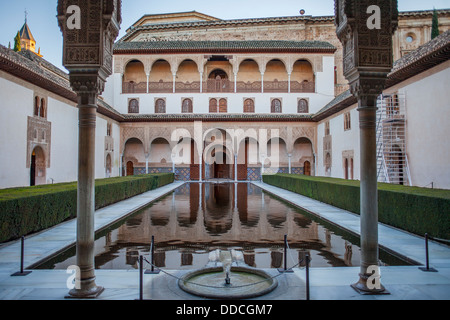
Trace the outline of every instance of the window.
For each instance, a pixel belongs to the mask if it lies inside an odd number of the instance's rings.
[[[182,103],[182,113],[193,113],[193,103],[191,99],[184,99]]]
[[[225,99],[220,99],[219,104],[219,113],[227,113],[228,109],[227,111],[227,100]]]
[[[136,99],[131,99],[130,101],[129,99],[129,104],[128,113],[132,113],[136,114],[139,113],[139,101]]]
[[[40,106],[39,107],[39,102],[40,100],[38,96],[35,97],[34,106],[34,116],[39,116]]]
[[[217,113],[218,109],[217,103],[217,99],[210,99],[209,108],[209,112],[212,113]]]
[[[159,114],[166,113],[166,104],[165,100],[161,99],[157,99],[155,103],[155,113]]]
[[[309,113],[309,108],[308,101],[305,99],[300,99],[298,102],[298,113]]]
[[[351,130],[351,116],[350,112],[348,112],[344,114],[344,130],[346,131]]]
[[[46,111],[45,104],[45,100],[43,97],[41,100],[40,110],[39,114],[40,112],[40,117],[45,118],[46,118]]]
[[[244,113],[255,113],[255,109],[254,100],[252,99],[246,99],[244,102]]]
[[[40,98],[39,96],[35,96],[34,103],[34,116],[40,117],[42,118],[46,118],[46,102],[45,98]]]
[[[112,124],[108,123],[107,126],[107,136],[112,136]]]
[[[274,99],[272,100],[271,109],[271,113],[282,113],[282,104],[280,99]]]
[[[330,124],[328,120],[325,124],[325,136],[329,136],[330,134]]]

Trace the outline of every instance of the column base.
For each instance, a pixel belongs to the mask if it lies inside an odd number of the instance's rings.
[[[358,282],[356,284],[352,284],[351,287],[357,292],[362,295],[389,295],[391,294],[384,286],[380,284],[379,288],[372,288],[372,289],[367,286],[367,282],[369,278],[372,275],[364,275],[360,274],[360,278]]]
[[[105,289],[102,287],[94,287],[88,290],[82,290],[74,289],[70,291],[68,296],[64,297],[67,299],[95,299],[99,297],[104,291]]]

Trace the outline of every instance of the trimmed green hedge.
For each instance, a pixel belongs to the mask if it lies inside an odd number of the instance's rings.
[[[77,182],[51,185],[0,190],[0,243],[11,240],[52,227],[62,222],[76,217],[77,197]],[[115,203],[174,182],[174,175],[169,173],[164,174],[157,174],[96,180],[95,197],[95,208],[99,209]]]
[[[450,239],[450,190],[444,190],[412,187],[380,183],[378,187],[379,221],[388,225],[423,236],[427,232],[431,237]],[[279,174],[275,175],[263,175],[264,182],[314,199],[360,215],[360,181],[320,177],[310,177],[298,175]]]

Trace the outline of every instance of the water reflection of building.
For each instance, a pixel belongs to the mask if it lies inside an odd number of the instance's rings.
[[[104,262],[117,256],[117,252],[130,245],[135,247],[127,250],[126,257],[128,265],[133,265],[138,256],[135,246],[148,253],[152,235],[158,244],[155,256],[155,264],[160,267],[166,267],[167,251],[178,251],[180,267],[194,264],[194,256],[199,252],[207,252],[220,248],[239,248],[243,251],[245,263],[255,267],[258,254],[262,251],[270,257],[270,267],[283,267],[283,243],[284,235],[288,235],[290,249],[299,251],[298,258],[303,260],[305,252],[316,251],[329,265],[351,265],[352,257],[344,240],[337,237],[332,237],[331,233],[295,209],[266,194],[260,189],[250,184],[203,184],[193,183],[186,184],[172,195],[167,196],[133,217],[106,238],[104,245],[108,253],[102,254]]]

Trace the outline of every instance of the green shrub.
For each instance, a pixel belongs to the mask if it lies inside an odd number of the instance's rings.
[[[0,190],[0,243],[11,240],[52,227],[62,222],[76,217],[77,197],[77,182],[51,185]],[[95,208],[99,209],[115,203],[174,182],[174,174],[154,174],[147,175],[96,180],[95,198]]]
[[[427,232],[431,237],[450,239],[450,190],[431,189],[379,183],[378,190],[379,222],[423,236]],[[360,215],[360,181],[320,177],[312,177],[284,174],[276,175],[263,175],[264,182],[314,199]]]

